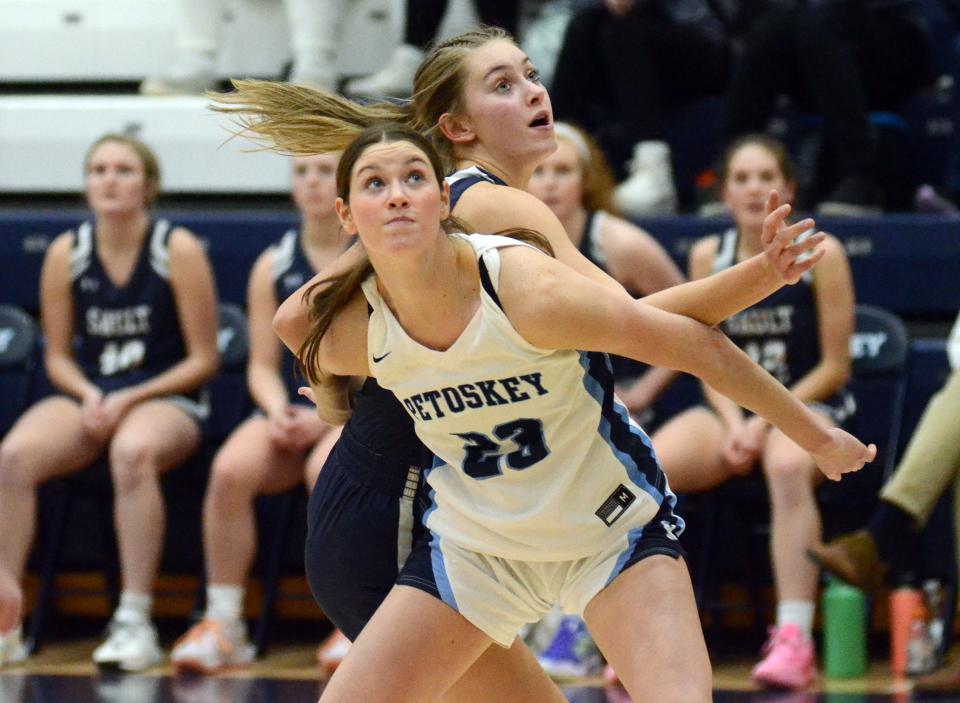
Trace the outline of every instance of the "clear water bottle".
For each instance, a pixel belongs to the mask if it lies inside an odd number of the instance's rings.
[[[940,658],[942,654],[945,634],[944,591],[941,583],[936,579],[926,579],[922,585],[927,613],[929,614],[928,625],[929,634],[933,651],[933,659],[932,668],[938,668],[941,664]]]
[[[917,609],[911,622],[910,635],[907,642],[906,661],[906,674],[911,675],[918,675],[928,673],[933,670],[935,661],[934,649],[929,627],[927,622],[925,609]]]

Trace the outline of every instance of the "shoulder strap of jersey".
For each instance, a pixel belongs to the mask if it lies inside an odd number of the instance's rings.
[[[720,241],[714,259],[712,271],[714,273],[724,270],[735,264],[736,260],[738,239],[738,233],[735,228],[731,228],[720,235]]]
[[[94,249],[94,245],[93,228],[90,222],[84,222],[75,230],[70,255],[70,274],[71,282],[75,280],[86,271],[92,260]]]
[[[275,283],[282,275],[288,271],[293,264],[296,253],[296,248],[298,244],[298,234],[296,229],[290,229],[283,236],[273,247],[273,253],[271,275]]]
[[[172,230],[170,223],[167,220],[161,219],[156,222],[150,237],[149,247],[150,263],[151,267],[161,278],[169,279],[169,236]]]

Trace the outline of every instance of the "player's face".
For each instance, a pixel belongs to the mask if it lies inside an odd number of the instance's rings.
[[[537,167],[528,185],[528,191],[547,204],[560,220],[582,208],[583,186],[583,173],[576,150],[569,142],[560,137],[556,151]]]
[[[339,152],[316,155],[294,157],[292,165],[292,198],[305,219],[322,219],[335,215],[334,205],[336,198],[336,171],[339,158]]]
[[[148,198],[148,186],[143,165],[137,153],[129,146],[116,142],[105,142],[96,148],[89,158],[85,180],[85,191],[89,206],[98,215],[113,215],[130,213],[144,208]]]
[[[509,40],[493,40],[472,51],[467,60],[467,73],[463,97],[466,111],[479,141],[493,154],[503,154],[510,158],[537,164],[555,149],[552,108],[548,94],[540,80],[539,74],[525,54]]]
[[[723,199],[739,228],[757,228],[761,226],[766,214],[766,200],[771,190],[778,190],[782,202],[790,202],[794,194],[794,186],[786,181],[774,154],[761,145],[748,143],[737,150],[730,159],[727,178],[723,190]]]
[[[446,187],[438,182],[428,158],[418,146],[406,141],[375,143],[365,149],[352,168],[349,205],[338,199],[337,206],[343,228],[349,234],[358,233],[369,254],[402,254],[409,251],[416,252],[435,245],[440,229],[440,222],[449,215],[449,200]]]

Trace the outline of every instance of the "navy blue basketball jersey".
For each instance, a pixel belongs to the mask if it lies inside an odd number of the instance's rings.
[[[607,213],[603,211],[593,210],[588,212],[584,224],[579,246],[579,250],[589,261],[602,270],[607,271],[607,265],[606,258],[598,244],[599,232]]]
[[[579,250],[589,261],[602,270],[609,273],[606,256],[599,242],[600,233],[604,222],[608,216],[607,212],[600,210],[588,211],[584,224],[579,246]],[[610,354],[609,357],[615,378],[618,382],[637,378],[647,371],[649,366],[633,359]]]
[[[277,303],[283,302],[314,276],[316,272],[310,263],[302,246],[299,232],[295,229],[291,229],[278,241],[272,246],[273,257],[271,274]],[[297,368],[296,360],[292,353],[283,348],[281,374],[288,391],[288,398],[292,403],[299,398],[297,390],[303,383]]]
[[[813,270],[806,272],[798,283],[783,287],[765,299],[733,316],[721,324],[721,328],[734,343],[785,386],[790,387],[821,361],[817,307],[813,287]],[[737,263],[738,232],[731,228],[721,236],[712,272],[719,272]],[[811,235],[813,230],[803,234],[801,238]]]
[[[120,383],[127,378],[131,383],[159,374],[185,358],[186,353],[173,294],[169,281],[169,239],[172,228],[168,221],[161,220],[151,224],[128,282],[120,286],[114,284],[104,270],[98,256],[94,227],[87,221],[75,231],[70,260],[71,285],[74,304],[74,327],[77,361],[88,378],[113,379]]]
[[[455,207],[459,199],[468,188],[478,183],[485,182],[497,185],[507,185],[503,180],[478,166],[474,166],[457,171],[447,176],[445,180],[450,187],[450,204],[451,210]]]

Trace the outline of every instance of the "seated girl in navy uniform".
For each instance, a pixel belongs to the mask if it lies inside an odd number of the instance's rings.
[[[152,215],[150,209],[158,192],[160,176],[157,158],[143,142],[111,133],[93,143],[85,159],[85,194],[93,218],[56,238],[47,251],[42,269],[40,294],[47,376],[58,393],[36,403],[17,421],[0,446],[0,569],[17,580],[22,576],[35,529],[37,488],[40,483],[83,470],[106,452],[114,488],[114,511],[122,577],[122,594],[104,640],[92,657],[98,665],[137,672],[161,661],[156,630],[151,620],[152,593],[163,541],[165,514],[159,476],[185,462],[201,444],[201,423],[209,411],[202,385],[217,371],[217,302],[212,272],[202,246],[191,232]],[[18,626],[4,637],[9,662],[23,657]]]
[[[292,159],[292,196],[301,215],[300,227],[291,229],[258,257],[250,274],[247,297],[250,351],[247,373],[248,389],[259,410],[233,431],[214,458],[204,506],[203,522],[207,583],[205,616],[175,643],[170,658],[178,670],[212,673],[251,662],[254,652],[248,640],[243,615],[245,585],[256,549],[255,496],[283,493],[302,481],[310,491],[340,431],[321,421],[312,406],[297,395],[298,378],[294,368],[294,357],[283,348],[270,325],[278,305],[342,252],[352,238],[342,232],[334,209],[337,153],[298,157]]]
[[[762,659],[752,674],[761,685],[803,689],[815,676],[814,646],[810,636],[819,569],[804,555],[807,548],[820,541],[820,517],[814,493],[821,476],[811,455],[762,417],[744,411],[737,403],[704,386],[707,405],[685,411],[655,433],[652,440],[671,485],[678,493],[703,491],[762,467],[771,506],[771,554],[778,600],[777,621]],[[854,289],[844,248],[834,237],[828,237],[822,245],[823,259],[794,285],[786,287],[725,321],[720,327],[735,343],[804,402],[825,426],[844,425],[856,408],[846,386],[851,367],[849,345],[854,323]],[[795,190],[794,170],[781,144],[756,134],[739,139],[728,149],[720,176],[723,199],[735,222],[725,233],[697,241],[690,252],[690,278],[696,280],[727,269],[759,252],[768,194],[775,189],[788,203]]]

